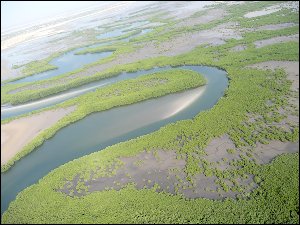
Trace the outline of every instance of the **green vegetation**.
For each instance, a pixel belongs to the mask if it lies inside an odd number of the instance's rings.
[[[15,162],[32,151],[46,140],[53,136],[57,131],[71,123],[77,121],[94,112],[97,112],[109,109],[113,107],[130,104],[144,100],[157,97],[191,88],[197,87],[205,84],[206,82],[205,78],[193,71],[176,69],[178,70],[165,71],[142,76],[138,78],[119,82],[97,90],[93,92],[82,95],[78,97],[74,98],[52,107],[50,109],[62,107],[76,106],[76,110],[66,116],[50,128],[42,132],[28,144],[13,158],[6,164],[1,166],[1,172],[8,170]],[[1,124],[11,121],[14,118],[10,118],[1,122]],[[40,110],[34,113],[42,111]]]
[[[29,63],[25,65],[23,69],[22,70],[22,74],[23,72],[24,76],[31,76],[31,75],[43,72],[50,70],[57,69],[57,67],[50,64],[48,63],[55,58],[56,58],[63,54],[62,52],[57,52],[59,53],[55,53],[48,57],[42,60],[37,60]]]
[[[241,88],[245,91],[239,91],[238,96],[233,95],[228,103],[231,102],[244,102],[244,97],[249,104],[253,102],[252,106],[256,111],[259,106],[260,107],[265,110],[264,103],[266,99],[274,98],[272,89],[274,85],[285,87],[285,89],[277,93],[279,96],[286,93],[288,86],[279,83],[270,85],[264,81],[268,76],[279,76],[265,71],[263,72],[251,69],[244,70],[237,69],[249,64],[269,60],[298,60],[298,43],[293,42],[277,44],[259,49],[251,48],[241,52],[235,53],[227,51],[227,49],[241,42],[232,40],[221,47],[220,46],[208,48],[204,46],[200,46],[190,53],[174,57],[158,57],[140,61],[136,63],[118,66],[86,78],[86,81],[90,81],[98,79],[102,77],[107,77],[116,75],[122,71],[135,71],[141,69],[149,69],[154,66],[196,64],[216,65],[231,72],[230,74],[232,91],[233,90]],[[242,115],[247,111],[252,109],[241,105],[234,107],[235,103],[230,103],[234,113],[231,114],[232,119],[231,123],[234,124],[233,121],[242,121],[244,117]],[[224,124],[217,134],[221,134],[227,131],[229,127]],[[214,62],[213,59],[217,50],[220,58],[219,62]],[[22,93],[15,96],[15,101],[22,102]],[[33,93],[31,99],[38,97],[43,96],[40,92]],[[296,137],[298,132],[296,128],[292,134],[288,133],[283,134],[288,136],[292,135]],[[233,131],[231,131],[231,136],[237,145],[238,143],[238,139],[234,137]],[[77,85],[81,83],[82,79],[77,79]],[[243,74],[243,79],[239,79],[239,74]],[[261,89],[261,84],[265,84],[265,89]],[[61,86],[58,86],[54,88],[55,92]],[[285,74],[281,74],[281,79],[284,79]],[[252,94],[254,99],[250,101],[251,92]],[[259,93],[261,93],[260,97],[254,97]],[[211,170],[207,170],[207,174],[211,174]],[[232,110],[229,108],[222,113]],[[49,90],[45,89],[45,96]],[[5,93],[6,86],[2,89]],[[252,41],[255,36],[251,36],[251,40]],[[63,84],[64,88],[69,88]],[[205,146],[206,141],[201,146]],[[250,83],[243,84],[247,81]],[[248,85],[252,82],[252,86]],[[239,113],[235,111],[240,110]],[[212,137],[216,136],[215,133]],[[262,138],[259,139],[263,142]]]
[[[50,64],[49,63],[49,62],[65,53],[65,51],[63,52],[57,52],[52,54],[46,58],[41,60],[36,60],[26,64],[18,66],[14,66],[14,68],[24,67],[21,72],[22,72],[23,76],[18,77],[11,80],[10,81],[18,80],[26,77],[31,76],[35,74],[51,70],[57,69],[57,67]]]
[[[131,44],[127,43],[127,44],[112,45],[108,46],[103,46],[92,48],[77,52],[77,54],[83,54],[107,51],[114,51],[112,55],[103,59],[97,61],[84,66],[84,67],[46,80],[38,81],[25,84],[20,83],[18,84],[7,84],[1,88],[1,104],[10,103],[13,105],[18,104],[24,103],[29,101],[39,99],[65,90],[101,79],[119,75],[123,71],[121,66],[115,67],[111,69],[106,72],[97,73],[91,76],[87,76],[83,79],[80,77],[76,77],[76,73],[78,73],[92,66],[108,62],[114,59],[119,55],[133,51],[135,48]],[[19,77],[7,81],[2,83],[6,83],[11,81],[20,79],[25,77]],[[61,83],[61,78],[65,79],[65,81]],[[71,78],[66,81],[65,77]],[[67,50],[69,51],[74,50],[74,48]],[[29,87],[33,86],[33,90]],[[131,72],[133,67],[130,67]],[[19,88],[22,91],[18,91]]]
[[[233,154],[237,151],[234,149],[227,149],[227,151],[229,154]]]
[[[24,65],[14,65],[13,64],[12,69],[17,69],[23,66]]]
[[[106,59],[101,60],[101,63],[110,61],[115,58],[119,55],[130,52],[134,50],[134,47],[129,44],[121,44],[117,45],[102,46],[91,48],[87,48],[74,54],[79,55],[93,53],[99,53],[112,51],[113,53],[110,57],[104,58]],[[91,65],[99,64],[99,60],[98,62],[90,64],[89,63],[89,67]]]
[[[8,210],[2,215],[2,223],[107,223],[210,223],[237,223],[241,224],[250,223],[281,223],[285,224],[290,223],[299,224],[299,218],[298,212],[299,200],[298,186],[299,174],[299,154],[287,154],[279,157],[269,165],[257,166],[254,168],[260,175],[263,181],[259,187],[251,193],[247,199],[215,201],[206,199],[199,199],[189,200],[177,195],[172,195],[164,192],[156,193],[155,188],[151,189],[136,190],[133,185],[129,185],[119,191],[111,190],[91,193],[82,197],[72,197],[66,196],[60,192],[52,191],[56,188],[52,181],[57,181],[59,173],[66,173],[70,165],[61,167],[57,169],[42,179],[39,183],[25,189],[10,206]],[[100,152],[93,154],[93,158],[101,159],[100,155],[105,155]]]
[[[256,63],[273,60],[299,61],[299,43],[295,42],[280,43],[256,49],[253,44],[254,41],[285,35],[295,34],[299,32],[298,25],[285,29],[270,31],[243,32],[241,41],[232,39],[220,46],[202,45],[188,53],[173,57],[156,57],[125,65],[117,66],[87,78],[82,78],[71,84],[67,88],[108,76],[114,76],[122,71],[136,71],[142,69],[149,69],[155,66],[176,65],[205,65],[216,66],[227,71],[230,84],[224,95],[212,109],[199,113],[195,118],[170,124],[153,133],[108,147],[100,151],[69,162],[52,171],[36,184],[29,187],[20,193],[2,217],[2,223],[41,223],[45,222],[62,223],[238,223],[299,223],[299,154],[283,154],[268,165],[259,165],[252,153],[258,143],[266,144],[272,140],[297,142],[299,137],[299,126],[291,123],[288,131],[277,126],[290,114],[296,114],[296,110],[289,102],[291,96],[290,85],[283,70],[276,71],[252,69],[246,66]],[[201,174],[212,178],[216,177],[217,191],[221,196],[225,193],[233,191],[238,193],[237,200],[227,199],[216,201],[205,199],[187,199],[179,192],[185,179],[177,175],[177,179],[181,185],[175,185],[176,196],[165,192],[155,192],[158,184],[152,189],[137,190],[133,183],[118,191],[108,189],[91,193],[78,197],[73,193],[71,197],[59,191],[69,182],[79,175],[81,179],[88,180],[93,171],[95,179],[112,175],[116,172],[105,172],[124,157],[135,156],[139,153],[156,149],[176,151],[178,159],[185,159],[184,174],[189,182],[183,188],[193,184],[195,176]],[[59,107],[67,107],[79,103],[75,111],[55,125],[50,136],[63,126],[77,120],[94,111],[98,111],[140,100],[133,92],[128,100],[128,87],[142,88],[145,95],[142,99],[153,97],[153,88],[148,81],[136,79],[120,86],[114,85],[112,90],[100,89],[95,93],[90,93],[60,105]],[[210,28],[222,23],[239,21],[243,27],[251,27],[244,18],[243,14],[277,3],[264,1],[230,6],[222,5],[230,13],[226,17],[208,24],[185,28],[171,29],[163,35],[158,35],[163,29],[158,28],[147,38],[136,37],[136,41],[154,40],[162,41],[182,33]],[[219,169],[218,164],[205,159],[205,150],[210,141],[227,133],[239,152],[239,159],[230,160],[224,157],[221,162],[229,166],[225,169]],[[281,21],[281,11],[253,19],[252,26],[256,27],[271,23],[273,15],[276,22]],[[157,81],[157,77],[149,82],[164,93],[164,82]],[[247,50],[232,53],[231,48],[241,44],[247,45]],[[237,181],[249,179],[251,188],[260,185],[254,190]],[[102,104],[91,102],[95,95],[100,97]],[[88,187],[81,183],[79,189],[88,192]],[[289,19],[295,22],[295,15],[291,13]],[[283,109],[285,113],[279,114],[278,109]],[[144,85],[136,85],[139,80]],[[191,84],[183,84],[182,89]],[[36,147],[37,140],[30,150]],[[115,106],[110,104],[115,99]],[[269,100],[273,104],[266,104]],[[236,152],[228,150],[230,154]],[[157,96],[164,95],[160,92]]]

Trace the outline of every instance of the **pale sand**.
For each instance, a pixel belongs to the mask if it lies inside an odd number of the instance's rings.
[[[12,121],[6,124],[1,125],[1,165],[5,164],[19,152],[23,149],[23,147],[36,137],[39,133],[55,124],[55,123],[66,115],[70,113],[75,110],[74,106],[64,109],[59,109],[43,112],[39,114],[28,117],[20,118]]]
[[[51,104],[55,104],[61,102],[61,101],[69,99],[70,97],[74,97],[82,94],[89,91],[106,85],[110,83],[111,82],[106,82],[104,83],[99,85],[95,85],[91,87],[86,88],[71,92],[65,93],[55,96],[41,99],[41,100],[32,101],[29,103],[13,106],[9,107],[5,107],[1,108],[1,113],[9,112],[14,111],[20,109],[24,109],[32,107],[37,106],[43,103],[46,103],[47,105],[43,107],[50,106]],[[13,93],[15,92],[10,92]]]
[[[266,145],[262,144],[259,143],[254,150],[254,153],[255,157],[260,164],[265,164],[270,162],[277,156],[284,153],[294,153],[299,152],[299,142],[294,143],[292,142],[283,142],[275,140],[271,140],[269,144]]]
[[[167,18],[182,19],[187,18],[191,16],[195,13],[195,12],[206,9],[203,7],[207,6],[212,5],[215,3],[212,1],[193,1],[188,3],[186,2],[180,1],[171,1],[163,3],[165,8],[164,8],[167,13],[165,14],[160,17],[165,19]]]
[[[1,50],[4,50],[15,46],[20,43],[24,43],[32,41],[38,39],[42,37],[49,36],[51,35],[60,33],[64,31],[65,30],[60,29],[56,29],[42,28],[43,29],[39,29],[36,31],[32,31],[24,33],[21,34],[10,38],[6,40],[1,41]]]
[[[257,30],[278,30],[290,27],[296,26],[298,24],[292,23],[282,23],[280,24],[270,24],[258,27]]]
[[[236,5],[243,4],[246,2],[244,1],[221,1],[219,2],[226,3],[228,5]]]
[[[206,86],[202,86],[191,90],[186,91],[183,93],[177,93],[178,97],[176,100],[172,101],[173,102],[165,105],[167,106],[166,108],[163,119],[165,119],[177,114],[178,113],[186,108],[194,102],[205,92]]]

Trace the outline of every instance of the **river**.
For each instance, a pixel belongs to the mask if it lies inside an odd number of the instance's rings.
[[[9,203],[15,199],[17,194],[25,188],[35,183],[51,171],[59,166],[72,160],[102,149],[108,146],[146,134],[150,133],[169,123],[185,119],[191,119],[201,111],[209,109],[215,105],[219,98],[223,96],[225,91],[228,86],[228,80],[225,71],[216,68],[204,66],[182,66],[177,68],[194,70],[204,75],[207,80],[207,84],[202,87],[153,99],[130,105],[110,109],[106,111],[94,113],[75,123],[71,124],[57,132],[52,138],[46,141],[34,151],[20,160],[10,169],[6,172],[1,174],[1,215],[8,207]],[[159,70],[170,69],[170,67],[165,67],[131,73],[123,73],[116,77],[112,78],[111,82],[117,82],[118,80],[132,78],[142,75],[151,73]],[[101,82],[108,82],[104,80]]]

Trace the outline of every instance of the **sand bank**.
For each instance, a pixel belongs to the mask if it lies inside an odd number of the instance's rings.
[[[23,147],[27,144],[42,131],[50,127],[66,115],[71,112],[76,108],[74,107],[70,107],[66,109],[58,109],[44,112],[28,117],[20,118],[12,121],[6,124],[1,125],[1,165],[5,164],[19,152],[23,149]]]

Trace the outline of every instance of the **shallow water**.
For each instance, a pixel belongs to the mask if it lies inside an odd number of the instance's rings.
[[[11,82],[10,83],[10,84],[15,83],[34,82],[33,81],[43,80],[51,78],[80,68],[87,64],[109,56],[113,53],[111,52],[107,52],[97,53],[82,55],[75,55],[74,53],[82,50],[85,48],[79,48],[72,51],[66,53],[61,56],[54,59],[50,62],[50,64],[58,67],[58,69],[48,71],[40,73],[21,79]]]
[[[120,29],[115,29],[115,30],[107,32],[101,34],[96,36],[97,39],[103,39],[107,38],[116,37],[122,35],[123,35],[123,31]]]
[[[109,56],[113,53],[110,51],[100,53],[96,53],[80,55],[76,55],[75,53],[88,48],[92,48],[100,46],[107,45],[111,44],[113,42],[106,42],[102,43],[96,44],[90,46],[76,49],[66,53],[59,57],[53,59],[50,64],[59,68],[52,70],[40,73],[21,79],[14,81],[8,83],[12,84],[17,83],[31,82],[48,79],[80,68],[88,64]],[[112,31],[101,34],[96,36],[97,39],[103,39],[107,38],[116,37],[124,34],[123,30],[125,29],[134,28],[145,24],[150,21],[143,21],[141,22],[137,22],[130,25],[122,29],[119,28]],[[121,40],[127,42],[131,39],[138,36],[143,35],[151,31],[153,29],[143,29],[140,33],[131,36],[127,38]],[[13,55],[17,55],[16,51]],[[10,60],[13,56],[9,56]],[[24,57],[23,55],[20,56]]]

